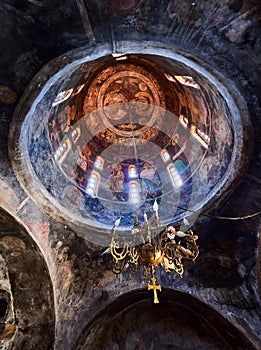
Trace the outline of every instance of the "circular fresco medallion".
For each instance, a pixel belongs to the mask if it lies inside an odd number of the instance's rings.
[[[132,64],[125,63],[111,66],[100,72],[90,86],[85,98],[84,109],[84,114],[87,115],[95,110],[99,112],[99,118],[107,129],[119,136],[126,137],[138,136],[143,134],[154,125],[159,116],[160,109],[154,108],[155,106],[165,108],[166,106],[165,97],[156,78],[148,71],[143,67]]]
[[[15,92],[10,88],[6,86],[2,85],[0,85],[0,102],[5,103],[11,104],[15,102],[17,100],[17,96]]]

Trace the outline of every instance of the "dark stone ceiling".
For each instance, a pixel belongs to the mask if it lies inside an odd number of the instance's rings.
[[[193,344],[193,348],[201,349],[202,348],[212,349],[251,348],[251,344],[239,333],[236,328],[231,327],[220,315],[213,312],[205,305],[201,305],[188,294],[184,294],[166,289],[161,296],[161,305],[159,310],[156,305],[151,306],[142,291],[134,293],[128,293],[124,296],[120,298],[105,311],[98,315],[97,319],[84,330],[79,340],[74,349],[108,349],[112,349],[118,344],[125,349],[172,349],[174,350],[185,349],[189,346],[188,338]],[[113,334],[119,334],[116,342]],[[200,328],[194,325],[201,324]]]
[[[85,339],[82,333],[97,312],[101,311],[120,295],[135,289],[144,288],[140,272],[130,276],[127,272],[117,282],[111,274],[109,256],[100,254],[100,247],[94,247],[68,227],[52,219],[40,210],[23,189],[14,173],[11,163],[17,158],[14,149],[15,140],[10,129],[14,111],[19,102],[24,114],[28,111],[21,95],[37,82],[39,89],[48,77],[48,71],[43,67],[52,60],[62,55],[65,63],[71,63],[67,51],[84,49],[92,51],[96,46],[110,43],[112,53],[120,51],[120,42],[127,41],[137,42],[146,48],[146,41],[155,41],[174,50],[182,51],[192,58],[205,62],[234,84],[246,102],[250,121],[253,126],[253,135],[250,140],[245,139],[246,148],[252,148],[251,154],[245,153],[247,168],[242,170],[231,192],[221,200],[216,208],[208,212],[209,216],[200,216],[194,228],[199,235],[200,255],[195,264],[188,264],[183,280],[160,272],[157,278],[164,288],[170,288],[191,294],[216,310],[245,334],[257,350],[260,344],[260,301],[257,276],[261,276],[260,257],[258,261],[258,231],[260,222],[258,217],[238,221],[213,219],[210,215],[236,217],[260,211],[261,191],[260,168],[260,135],[261,129],[260,100],[261,71],[260,30],[261,8],[260,1],[251,0],[239,1],[180,1],[176,0],[104,1],[67,0],[63,1],[6,0],[0,2],[0,42],[1,52],[0,63],[0,205],[4,210],[2,217],[8,217],[7,211],[17,219],[7,234],[17,243],[15,235],[19,232],[27,245],[31,244],[30,234],[41,250],[32,251],[32,261],[24,261],[21,272],[26,276],[29,272],[28,264],[38,261],[34,281],[46,281],[46,295],[54,297],[56,335],[54,337],[54,315],[53,304],[48,301],[49,312],[48,335],[44,338],[44,331],[39,331],[41,337],[29,336],[42,326],[43,310],[37,317],[33,305],[31,314],[21,306],[21,299],[16,296],[17,290],[28,287],[19,284],[18,265],[13,265],[13,276],[0,282],[8,287],[1,291],[1,312],[10,301],[7,292],[14,297],[16,323],[10,322],[9,334],[1,328],[1,345],[6,350],[11,343],[13,349],[34,348],[50,350],[50,344],[55,343],[56,349],[71,349],[73,344],[84,343]],[[17,256],[8,250],[5,240],[1,239],[1,266],[9,270],[8,263]],[[5,231],[8,226],[2,219],[1,228],[1,237],[6,236]],[[32,78],[43,68],[42,75],[31,84]],[[45,262],[50,273],[43,279]],[[20,330],[12,341],[16,324]],[[37,302],[45,304],[42,294]],[[18,222],[29,232],[23,233]],[[32,303],[34,303],[35,293],[31,291]],[[25,282],[30,284],[30,280],[25,278]],[[12,224],[13,218],[6,221]],[[6,319],[3,311],[0,316]],[[31,187],[29,182],[24,187]],[[162,332],[163,322],[159,327]]]

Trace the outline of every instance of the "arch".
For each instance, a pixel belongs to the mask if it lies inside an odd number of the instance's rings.
[[[179,291],[174,291],[170,289],[163,289],[160,295],[160,304],[156,305],[152,303],[150,294],[145,290],[138,290],[127,293],[117,299],[109,305],[101,312],[85,327],[73,349],[74,350],[87,349],[100,349],[102,344],[102,349],[186,349],[190,348],[211,349],[255,349],[248,339],[232,324],[211,307],[189,294]]]
[[[12,304],[14,316],[12,337],[6,336],[3,332],[1,340],[7,344],[11,343],[14,349],[44,349],[49,350],[54,347],[55,317],[53,293],[52,283],[45,260],[40,250],[29,234],[21,224],[12,216],[7,211],[0,207],[0,253],[4,260],[10,283],[12,298]]]

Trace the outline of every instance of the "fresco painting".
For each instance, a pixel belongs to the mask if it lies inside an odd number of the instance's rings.
[[[97,73],[96,77],[88,84],[83,83],[90,71],[87,66],[85,75],[77,74],[77,88],[59,91],[57,85],[46,95],[49,99],[41,101],[37,112],[40,118],[49,110],[49,120],[47,129],[42,128],[40,123],[31,140],[29,156],[34,169],[41,182],[50,194],[60,203],[66,203],[67,207],[84,218],[89,218],[112,225],[117,218],[121,215],[123,225],[132,225],[135,214],[135,208],[143,208],[150,218],[153,213],[152,205],[155,200],[160,203],[161,217],[165,217],[169,220],[189,207],[195,184],[204,186],[206,197],[225,173],[232,156],[233,137],[231,126],[225,114],[217,115],[208,108],[216,103],[211,97],[208,101],[196,80],[188,76],[178,78],[188,83],[182,83],[169,75],[162,75],[155,69],[153,74],[144,66],[130,62],[113,64]],[[68,193],[73,193],[78,204],[63,200],[68,197]],[[171,99],[174,90],[178,97],[175,104]],[[221,106],[215,105],[215,111]]]

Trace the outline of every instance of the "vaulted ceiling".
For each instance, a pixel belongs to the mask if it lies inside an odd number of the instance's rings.
[[[58,149],[66,140],[60,137],[57,144],[51,144],[55,161],[55,173],[61,171],[63,177],[57,175],[54,189],[45,175],[49,170],[44,144],[53,134],[52,122],[65,110],[89,131],[93,124],[82,117],[90,112],[93,120],[103,120],[96,137],[91,133],[89,146],[92,153],[99,157],[105,152],[106,169],[102,173],[103,183],[109,177],[115,154],[107,150],[112,144],[110,140],[118,140],[125,146],[137,131],[136,144],[141,139],[160,148],[158,158],[144,157],[147,149],[137,157],[129,156],[117,161],[122,167],[132,165],[139,159],[141,167],[153,160],[157,166],[160,178],[164,162],[160,152],[165,148],[171,155],[168,144],[176,134],[173,119],[156,118],[150,126],[150,132],[162,131],[155,136],[142,128],[151,121],[143,120],[134,124],[124,117],[126,110],[105,110],[115,103],[154,101],[156,107],[166,109],[177,117],[178,124],[183,114],[183,128],[190,118],[181,111],[183,101],[195,114],[190,123],[198,124],[201,154],[211,156],[212,174],[207,166],[204,191],[211,193],[202,203],[203,211],[198,214],[193,227],[199,236],[200,255],[195,264],[188,264],[184,279],[162,273],[158,277],[166,291],[162,299],[177,298],[177,305],[170,306],[185,319],[179,326],[185,332],[187,328],[184,293],[192,294],[189,308],[194,316],[200,312],[193,297],[202,301],[201,315],[218,320],[216,344],[220,343],[220,325],[229,322],[236,324],[237,330],[231,328],[231,335],[240,330],[248,346],[258,347],[260,340],[260,280],[261,271],[258,244],[259,217],[255,216],[242,220],[221,219],[245,216],[259,211],[261,199],[260,156],[260,100],[261,71],[260,30],[261,5],[259,1],[251,0],[190,1],[166,0],[85,1],[8,0],[0,2],[0,48],[0,204],[1,208],[0,229],[0,340],[5,350],[12,343],[14,349],[32,348],[49,349],[54,346],[59,349],[83,348],[99,321],[104,323],[113,313],[109,304],[116,300],[116,309],[123,310],[130,308],[134,316],[136,302],[144,312],[144,322],[156,332],[164,334],[164,322],[156,325],[147,305],[146,294],[131,294],[117,303],[117,297],[128,292],[145,288],[140,271],[132,276],[126,273],[117,282],[112,274],[110,256],[102,254],[105,244],[97,245],[98,239],[90,239],[89,231],[100,233],[109,229],[126,202],[121,197],[115,198],[105,186],[101,196],[102,204],[113,201],[116,214],[109,217],[104,209],[101,215],[93,214],[93,203],[89,204],[90,221],[85,225],[85,216],[76,212],[70,198],[65,205],[65,195],[74,196],[75,192],[64,192],[65,181],[71,181],[68,168],[76,154],[71,153],[68,162],[60,163]],[[171,215],[172,201],[160,212],[167,223],[183,218],[180,213]],[[126,331],[136,342],[137,332],[126,315],[115,317],[126,324]],[[196,123],[195,117],[197,110],[199,115],[211,115],[212,124],[206,117],[205,122]],[[40,136],[42,124],[50,132],[45,142]],[[73,141],[74,128],[68,128],[62,135]],[[105,108],[104,116],[95,116],[96,107]],[[156,196],[164,204],[164,185]],[[233,348],[233,338],[228,334],[224,341]],[[60,104],[63,90],[71,95]],[[168,336],[167,330],[164,338],[154,338],[162,345]],[[129,93],[133,84],[132,94],[126,100],[126,79]],[[167,288],[179,290],[182,296],[172,294]],[[102,138],[107,140],[99,150]],[[44,321],[44,312],[48,313],[48,320]],[[92,320],[98,311],[97,323]],[[40,291],[39,300],[36,295],[37,287]],[[31,295],[31,304],[25,290]],[[123,156],[127,148],[121,147]],[[127,53],[127,61],[121,60]],[[199,344],[206,341],[201,337]],[[132,225],[126,220],[126,227]]]

